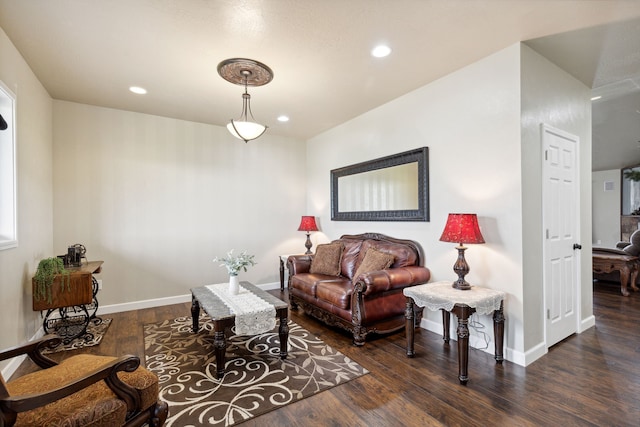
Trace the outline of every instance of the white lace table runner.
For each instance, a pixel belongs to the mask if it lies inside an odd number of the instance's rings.
[[[246,289],[241,285],[239,286],[240,292],[236,295],[232,295],[229,291],[229,283],[223,283],[205,286],[212,292],[223,301],[226,306],[235,314],[236,335],[256,335],[270,331],[276,326],[276,314],[275,307]]]
[[[447,311],[451,311],[455,304],[464,304],[476,309],[477,314],[488,315],[500,308],[500,304],[506,296],[505,292],[495,290],[482,287],[474,286],[469,290],[460,290],[452,287],[452,281],[446,281],[408,287],[403,290],[404,295],[412,298],[417,305],[421,307],[425,307],[431,310],[445,309]]]

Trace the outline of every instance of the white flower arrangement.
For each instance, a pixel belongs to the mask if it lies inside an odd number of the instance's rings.
[[[237,276],[241,269],[246,272],[248,267],[258,264],[254,260],[254,255],[249,255],[245,250],[240,254],[236,256],[233,255],[233,249],[228,252],[226,257],[217,257],[213,259],[213,262],[221,262],[220,266],[226,267],[230,276]]]

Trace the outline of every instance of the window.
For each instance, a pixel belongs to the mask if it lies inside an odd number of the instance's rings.
[[[16,212],[16,146],[15,142],[16,138],[15,125],[15,95],[0,80],[0,250],[18,247],[17,235]]]

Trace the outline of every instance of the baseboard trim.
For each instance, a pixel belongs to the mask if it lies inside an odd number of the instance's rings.
[[[520,353],[521,357],[522,357],[522,361],[521,365],[526,367],[546,354],[548,350],[545,342],[540,342],[539,344],[533,347],[525,353]]]
[[[107,314],[137,310],[156,307],[175,304],[183,303],[191,301],[191,297],[190,293],[185,295],[180,295],[176,296],[144,300],[125,303],[107,305],[98,307],[97,315],[101,316]]]
[[[579,333],[581,333],[587,330],[596,325],[596,320],[594,315],[592,315],[582,320],[581,321],[579,325],[580,328]]]
[[[183,303],[191,301],[191,294],[190,294],[144,300],[125,303],[107,305],[98,307],[97,315],[101,315],[136,310]],[[271,283],[256,285],[261,289],[266,290],[279,289],[280,285],[279,282],[273,282]]]
[[[2,377],[8,380],[12,376],[27,357],[27,354],[22,355],[18,356],[11,359],[2,371]],[[27,341],[33,341],[38,339],[44,336],[44,331],[42,326],[41,326],[32,337]]]

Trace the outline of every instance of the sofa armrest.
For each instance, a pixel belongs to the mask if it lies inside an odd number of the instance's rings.
[[[293,255],[288,257],[287,262],[287,267],[289,271],[289,277],[298,274],[309,273],[312,259],[313,259],[313,255]]]
[[[407,267],[396,268],[370,272],[360,275],[357,281],[354,285],[354,292],[366,295],[370,295],[397,289],[401,289],[410,286],[427,283],[430,278],[430,269],[418,266],[409,266]]]
[[[628,242],[620,241],[615,244],[616,248],[621,250],[622,249],[623,249],[631,244],[630,242]]]
[[[607,254],[611,254],[627,256],[633,256],[631,254],[619,249],[609,248],[593,248],[592,250],[592,254],[596,255],[599,253]]]

